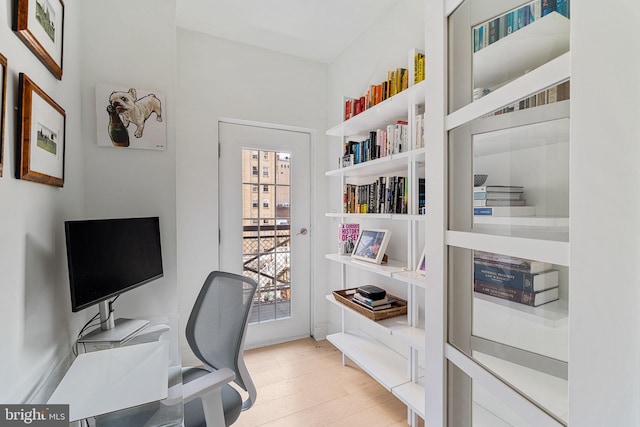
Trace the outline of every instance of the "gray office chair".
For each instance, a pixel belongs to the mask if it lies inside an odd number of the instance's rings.
[[[244,362],[243,357],[244,342],[250,309],[257,285],[252,279],[237,274],[215,271],[208,275],[196,300],[186,327],[186,338],[194,354],[204,364],[204,368],[183,368],[184,427],[217,427],[228,426],[234,423],[242,411],[249,409],[255,401],[257,393]],[[248,393],[248,397],[243,403],[241,394],[228,383],[233,381]]]

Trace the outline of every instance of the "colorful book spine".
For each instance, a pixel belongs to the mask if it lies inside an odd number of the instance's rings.
[[[510,288],[536,292],[558,286],[559,282],[558,270],[551,270],[540,273],[529,273],[511,269],[506,267],[495,265],[489,265],[476,262],[474,265],[474,279],[480,281]]]
[[[338,225],[338,254],[343,255],[348,255],[352,253],[356,242],[359,235],[359,224],[355,223],[344,223]]]
[[[543,291],[537,292],[526,291],[517,289],[503,287],[489,283],[482,282],[476,280],[474,283],[474,291],[479,293],[529,306],[536,307],[559,299],[559,288],[557,287],[551,288]]]

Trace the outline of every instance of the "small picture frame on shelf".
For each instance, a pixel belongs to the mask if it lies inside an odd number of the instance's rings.
[[[422,253],[418,261],[416,268],[416,272],[422,275],[426,275],[426,263],[425,252],[426,248],[424,249],[423,249]]]
[[[65,132],[66,113],[58,104],[28,77],[24,73],[20,73],[19,78],[20,108],[20,122],[17,156],[17,163],[16,178],[40,183],[63,188],[64,180]]]
[[[60,0],[15,0],[14,9],[13,30],[35,55],[58,80],[62,80],[63,68],[63,43],[64,21],[64,2]]]
[[[378,264],[382,263],[389,240],[391,235],[391,231],[386,229],[362,229],[355,244],[352,256],[353,259],[365,261]]]

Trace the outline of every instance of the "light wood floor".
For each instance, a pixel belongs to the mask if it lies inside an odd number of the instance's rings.
[[[368,426],[388,426],[407,427],[407,411],[406,406],[349,360],[347,367],[342,365],[340,352],[327,341],[317,341],[309,338],[288,343],[245,351],[245,361],[258,390],[257,404],[241,415],[233,427],[278,426]]]

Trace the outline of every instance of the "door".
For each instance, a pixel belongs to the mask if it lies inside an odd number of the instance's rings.
[[[305,337],[310,335],[310,156],[310,133],[258,123],[220,121],[218,125],[220,149],[219,172],[220,269],[243,274],[256,280],[258,287],[253,303],[246,343],[248,348]]]

